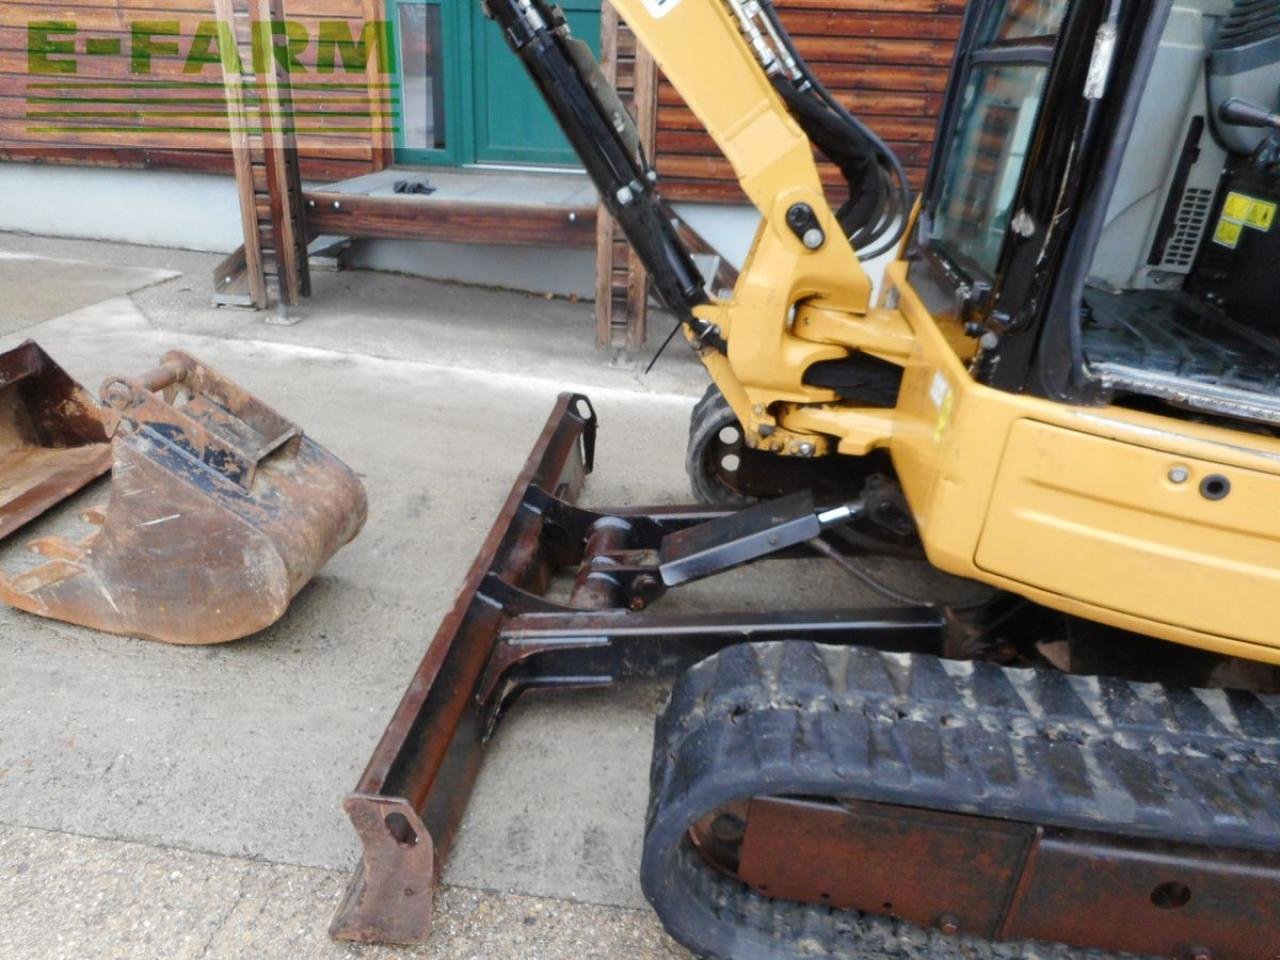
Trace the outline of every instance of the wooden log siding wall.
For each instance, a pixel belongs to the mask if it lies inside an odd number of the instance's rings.
[[[0,0],[0,159],[31,160],[71,164],[178,169],[233,173],[217,47],[192,62],[195,73],[184,71],[199,24],[216,19],[211,0],[59,0],[52,2]],[[298,127],[313,130],[297,136],[302,176],[316,180],[337,180],[370,172],[390,163],[390,137],[371,132],[387,123],[369,116],[369,96],[386,96],[387,90],[373,87],[376,62],[367,73],[346,72],[338,52],[335,72],[317,73],[317,26],[322,21],[345,24],[352,38],[360,38],[363,22],[384,20],[382,0],[296,0],[288,5],[288,19],[304,26],[312,39],[296,56],[306,72],[294,75],[295,84],[316,84],[294,92],[295,105],[313,113],[298,117]],[[75,53],[49,53],[51,59],[75,61],[75,72],[33,76],[29,64],[29,23],[60,20],[76,25],[75,35],[57,35],[54,40],[74,42]],[[178,53],[155,53],[149,68],[142,76],[131,69],[132,27],[142,21],[178,22],[179,37],[156,37],[158,43],[177,42]],[[120,45],[119,55],[87,54],[88,39]],[[63,81],[89,85],[74,92],[33,88],[29,85]],[[38,111],[80,111],[87,115],[73,120],[65,118],[32,119]],[[86,98],[97,102],[31,103],[29,96]],[[152,91],[130,86],[140,80],[162,84]],[[39,128],[54,125],[81,129],[42,132]]]
[[[899,151],[916,186],[922,182],[965,0],[776,0],[780,10],[802,53],[836,95]],[[71,0],[15,2],[1,0],[0,5],[0,158],[81,164],[189,169],[231,173],[232,161],[226,137],[187,132],[194,120],[167,122],[175,130],[145,137],[102,134],[31,134],[27,118],[28,23],[33,20],[69,20],[78,24],[77,77],[110,81],[130,79],[127,61],[120,57],[88,57],[82,50],[85,36],[119,37],[127,50],[130,24],[140,19],[180,20],[188,37],[198,21],[214,17],[210,0]],[[660,82],[656,157],[665,196],[675,200],[744,202],[730,166],[669,83]],[[390,138],[336,131],[325,136],[299,136],[302,176],[315,180],[336,180],[369,172],[391,163]],[[290,0],[289,16],[311,26],[320,18],[349,18],[352,34],[359,35],[361,21],[384,19],[383,0]],[[158,55],[152,68],[159,79],[185,79],[182,57]],[[309,97],[311,110],[342,110],[340,92],[330,90]],[[219,64],[209,62],[198,79],[220,80]],[[315,67],[314,43],[299,56],[308,70]],[[839,172],[824,163],[823,180],[838,187]],[[218,98],[217,90],[190,92],[191,98]],[[369,123],[355,118],[349,126]]]
[[[776,0],[776,5],[799,50],[827,87],[899,153],[915,188],[922,185],[941,108],[955,42],[960,30],[965,0]],[[665,79],[660,82],[656,159],[663,195],[672,200],[745,202],[730,165],[672,86]],[[843,179],[834,167],[823,162],[819,168],[825,184],[842,189]],[[837,203],[844,199],[838,189],[831,194]]]

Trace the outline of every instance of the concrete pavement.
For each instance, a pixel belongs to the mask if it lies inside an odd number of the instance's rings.
[[[200,957],[667,958],[684,956],[647,911],[636,881],[653,719],[666,691],[660,686],[527,697],[505,722],[491,748],[446,875],[440,922],[430,944],[407,951],[331,944],[323,932],[359,851],[341,808],[559,391],[571,386],[590,392],[603,424],[587,503],[677,502],[688,499],[682,464],[688,411],[706,380],[688,351],[677,346],[650,377],[594,351],[590,305],[370,273],[322,273],[295,326],[268,325],[258,313],[211,309],[207,300],[214,256],[0,234],[0,349],[32,336],[91,390],[108,374],[140,372],[174,346],[202,357],[296,421],[362,475],[371,499],[368,526],[302,593],[282,621],[258,636],[216,648],[180,648],[95,633],[0,608],[0,958]],[[785,601],[823,605],[877,601],[832,566],[816,560],[759,569],[689,589],[684,604],[730,603],[760,610]]]
[[[481,958],[520,958],[524,960],[612,960],[616,958],[679,960],[687,956],[666,937],[651,912],[447,886],[437,900],[436,930],[428,943],[414,947],[369,946],[331,942],[325,929],[348,879],[342,872],[22,828],[0,827],[0,957],[49,960],[266,960],[273,958],[328,960],[474,960]]]

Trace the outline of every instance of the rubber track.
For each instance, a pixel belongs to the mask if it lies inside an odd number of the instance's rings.
[[[762,794],[845,797],[1211,845],[1276,850],[1280,842],[1280,697],[1178,688],[844,647],[787,641],[733,646],[693,667],[678,681],[657,724],[642,872],[643,889],[672,935],[699,955],[717,960],[783,960],[787,958],[969,958],[1100,958],[1104,953],[1036,943],[995,943],[918,928],[890,918],[766,898],[711,868],[687,843],[688,827],[724,803]]]

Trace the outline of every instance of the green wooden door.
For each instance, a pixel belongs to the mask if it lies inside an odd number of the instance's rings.
[[[475,141],[476,162],[560,165],[577,166],[577,158],[519,59],[508,48],[500,30],[483,16],[478,4],[472,4]],[[601,23],[600,0],[563,0],[562,5],[574,36],[585,41],[598,56]]]
[[[395,28],[398,46],[399,111],[396,153],[398,162],[417,164],[501,164],[577,166],[577,159],[518,58],[507,47],[499,27],[484,17],[478,0],[387,0],[388,16]],[[600,30],[600,0],[569,0],[562,4],[575,36],[585,40],[598,55]]]

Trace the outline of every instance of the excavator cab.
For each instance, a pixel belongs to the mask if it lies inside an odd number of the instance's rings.
[[[957,298],[971,338],[992,334],[983,350],[984,383],[1069,403],[1122,406],[1254,432],[1276,422],[1272,408],[1280,345],[1270,313],[1280,282],[1264,265],[1274,261],[1280,114],[1280,24],[1269,4],[1181,1],[1118,10],[1101,21],[1086,3],[990,4],[988,16],[972,15],[952,77],[953,96],[940,130],[938,153],[922,198],[922,215],[913,242],[911,284],[936,303],[939,293]]]
[[[416,941],[427,934],[431,897],[487,740],[521,691],[662,676],[675,682],[656,729],[641,881],[669,933],[699,956],[726,959],[1158,955],[1181,960],[1273,960],[1280,948],[1280,637],[1275,628],[1280,567],[1280,440],[1277,436],[1276,213],[1280,198],[1280,12],[1271,0],[975,0],[967,6],[928,176],[917,198],[891,149],[821,84],[768,0],[615,0],[622,16],[723,150],[761,221],[732,293],[709,295],[662,202],[658,176],[557,8],[543,0],[487,0],[486,7],[544,95],[713,383],[693,412],[687,463],[699,505],[583,510],[574,500],[593,464],[596,419],[587,397],[563,395],[347,806],[365,853],[332,932],[347,939]],[[662,600],[682,585],[759,559],[823,556],[884,597],[881,608],[668,611]],[[964,599],[887,584],[863,560],[913,549],[970,589]],[[841,171],[847,191],[824,190],[815,152]],[[863,263],[892,250],[877,297]]]
[[[890,269],[890,291],[929,312],[924,343],[936,332],[965,367],[963,378],[948,362],[907,363],[897,413],[932,431],[935,454],[905,438],[888,443],[927,548],[937,564],[1095,622],[1249,661],[1278,662],[1271,626],[1276,541],[1259,508],[1276,490],[1274,388],[1280,369],[1280,344],[1269,306],[1280,292],[1274,269],[1275,212],[1279,201],[1280,20],[1268,4],[1175,1],[1167,4],[1103,5],[1068,3],[978,5],[967,21],[918,221],[900,262]],[[1002,443],[980,458],[966,433],[967,410],[982,409],[981,436]],[[947,469],[967,475],[961,498],[936,483]]]

